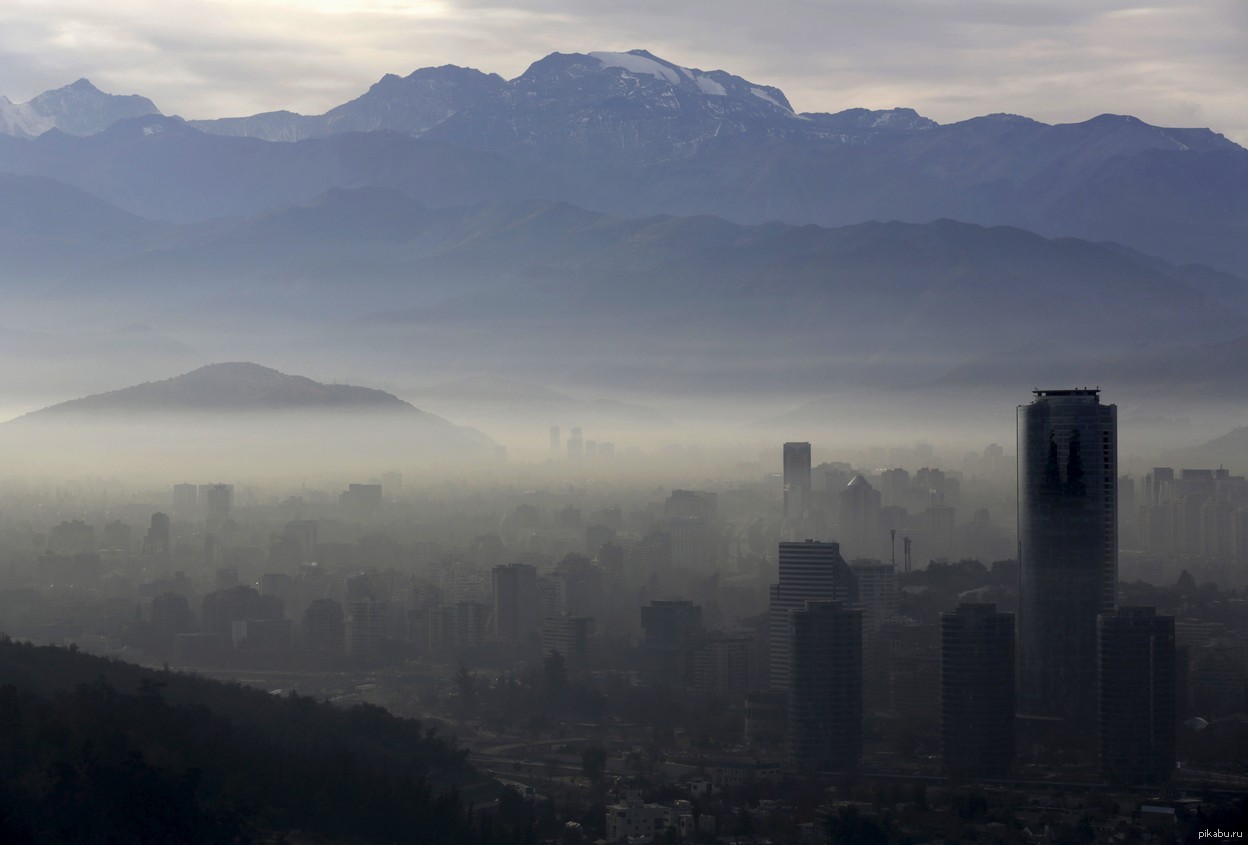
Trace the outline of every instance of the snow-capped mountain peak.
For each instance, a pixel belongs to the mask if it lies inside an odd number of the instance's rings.
[[[102,92],[86,78],[80,78],[71,84],[44,92],[25,103],[15,104],[6,97],[0,97],[0,133],[24,137],[35,137],[54,128],[71,135],[92,135],[104,130],[120,119],[161,113],[149,99],[136,95],[113,95]]]

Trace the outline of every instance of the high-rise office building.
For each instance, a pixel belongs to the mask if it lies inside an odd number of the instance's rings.
[[[161,511],[152,514],[149,528],[143,543],[143,554],[162,559],[167,557],[172,547],[170,521],[169,516]]]
[[[696,638],[701,634],[701,607],[688,600],[654,600],[640,608],[640,622],[645,635],[642,647],[649,673],[654,681],[672,686],[682,686],[690,682],[693,673],[692,656]]]
[[[205,530],[210,535],[219,536],[223,533],[230,516],[233,492],[233,485],[227,484],[208,484],[199,489],[199,499],[203,503],[205,516]]]
[[[373,660],[377,658],[388,633],[387,618],[388,607],[386,602],[367,598],[362,598],[352,602],[350,608],[349,633],[349,650],[352,657],[364,660]]]
[[[383,486],[378,483],[350,483],[347,490],[339,495],[340,502],[346,510],[355,516],[360,516],[374,513],[381,507],[383,500]]]
[[[585,669],[589,664],[592,657],[593,642],[595,631],[595,621],[592,617],[561,615],[543,618],[541,629],[541,644],[543,658],[548,657],[557,652],[564,660],[566,669],[578,671]]]
[[[711,634],[700,638],[693,648],[693,686],[697,691],[743,695],[750,691],[756,663],[758,659],[757,649],[758,643],[752,631]]]
[[[866,705],[872,708],[887,708],[889,704],[889,663],[886,642],[881,634],[883,626],[897,615],[898,597],[894,565],[873,560],[857,560],[850,563],[855,582],[857,606],[863,611],[863,668]]]
[[[712,572],[717,568],[721,543],[718,516],[718,498],[716,494],[690,490],[674,490],[664,504],[665,529],[670,538],[673,565],[701,572]]]
[[[166,592],[155,597],[152,602],[150,616],[151,630],[154,644],[159,654],[163,656],[173,653],[175,642],[177,635],[189,632],[194,628],[188,600],[178,593]]]
[[[811,504],[811,444],[807,442],[786,442],[783,446],[783,488],[784,496],[783,507],[784,519],[792,521],[800,521]]]
[[[482,601],[461,600],[455,605],[454,642],[455,648],[460,651],[480,649],[488,638],[490,623],[491,609],[489,605]]]
[[[1175,764],[1175,688],[1176,678],[1174,617],[1156,615],[1153,607],[1125,606],[1098,618],[1099,650],[1098,672],[1099,720],[1099,748],[1102,773],[1109,781],[1133,783],[1158,783],[1168,780]]]
[[[198,515],[199,505],[199,488],[196,484],[182,483],[173,486],[172,491],[173,499],[172,510],[174,515],[180,519],[193,519]]]
[[[290,542],[290,547],[299,564],[314,561],[318,538],[319,528],[317,520],[293,520],[286,523],[283,529],[283,539]]]
[[[854,575],[841,555],[839,543],[808,540],[803,542],[780,542],[779,547],[779,581],[771,587],[769,609],[769,670],[772,690],[785,691],[789,684],[790,612],[805,608],[806,602],[837,600],[849,602],[856,600]]]
[[[540,604],[536,567],[526,564],[515,563],[493,567],[494,635],[501,642],[516,644],[527,642],[540,630]]]
[[[941,741],[945,767],[950,774],[973,777],[1005,777],[1013,766],[1015,751],[1015,635],[1013,614],[997,612],[994,604],[976,604],[964,603],[954,611],[941,614]]]
[[[320,598],[312,601],[303,615],[303,640],[306,650],[313,655],[324,658],[333,658],[340,657],[345,653],[346,630],[345,616],[342,607],[337,601],[327,598]]]
[[[1170,495],[1169,485],[1175,480],[1175,474],[1173,468],[1167,467],[1156,467],[1151,474],[1151,481],[1148,505],[1159,505],[1169,501]]]
[[[798,768],[809,770],[834,770],[854,766],[861,756],[863,739],[862,612],[838,601],[812,601],[788,614],[790,651],[788,694],[788,720],[791,757]]]
[[[1029,714],[1065,717],[1076,731],[1091,734],[1096,718],[1097,615],[1113,608],[1117,576],[1117,465],[1116,406],[1099,404],[1099,389],[1037,390],[1033,402],[1017,410],[1018,466],[1018,533],[1020,569],[1020,606],[1018,622],[1018,689],[1020,710]]]
[[[853,477],[839,495],[839,536],[846,553],[854,557],[876,558],[880,555],[882,534],[880,527],[881,494],[859,473]]]

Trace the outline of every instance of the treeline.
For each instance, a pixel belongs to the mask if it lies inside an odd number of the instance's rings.
[[[0,641],[0,840],[7,843],[98,842],[225,843],[267,841],[366,843],[410,842],[485,845],[526,840],[525,831],[510,831],[472,811],[462,796],[465,790],[480,793],[485,786],[455,744],[414,721],[395,718],[380,708],[362,705],[346,710],[295,695],[280,696],[182,674],[154,671],[63,649]]]

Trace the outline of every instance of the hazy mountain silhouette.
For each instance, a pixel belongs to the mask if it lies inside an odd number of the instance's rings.
[[[996,389],[1011,384],[1068,384],[1105,383],[1133,395],[1161,394],[1169,401],[1195,400],[1207,404],[1238,406],[1248,385],[1248,335],[1210,343],[1186,343],[1159,347],[1144,343],[1089,360],[1075,350],[1057,350],[1042,344],[1033,344],[986,355],[959,365],[936,382],[950,388]]]
[[[438,401],[473,403],[504,407],[539,405],[549,406],[575,402],[572,397],[542,385],[494,376],[476,376],[449,381],[413,390],[412,394]]]
[[[0,173],[0,236],[11,238],[23,237],[76,240],[114,240],[133,241],[148,238],[168,227],[126,212],[83,191],[47,178]]]
[[[1080,357],[1111,355],[1146,342],[1159,351],[1169,345],[1236,337],[1245,331],[1244,316],[1231,305],[1192,286],[1179,269],[1163,263],[1134,261],[1120,250],[1073,239],[1048,240],[1017,229],[981,227],[945,221],[929,224],[876,223],[833,229],[771,225],[747,228],[711,218],[616,220],[555,205],[512,207],[508,224],[479,229],[474,224],[503,210],[495,207],[466,217],[410,280],[437,283],[491,269],[498,284],[406,312],[394,309],[315,341],[345,354],[398,352],[479,369],[485,359],[516,368],[507,374],[572,368],[589,382],[650,387],[695,382],[704,387],[784,382],[927,380],[968,359],[1032,343]],[[462,244],[471,242],[477,249],[459,253]]]
[[[254,363],[239,362],[208,365],[185,374],[158,382],[151,382],[68,401],[28,414],[26,418],[109,413],[185,412],[214,413],[319,410],[346,411],[396,411],[420,414],[417,409],[400,399],[383,391],[349,385],[323,384],[301,376],[288,375]]]
[[[1240,426],[1225,434],[1210,441],[1167,457],[1176,463],[1183,463],[1188,466],[1211,467],[1229,466],[1235,468],[1248,467],[1248,426]]]
[[[96,266],[103,261],[140,251],[152,243],[169,226],[140,218],[80,190],[47,178],[0,173],[0,255],[4,256],[2,275],[19,288]]]
[[[645,405],[604,398],[585,399],[571,396],[541,385],[510,378],[489,375],[465,377],[405,392],[422,404],[462,420],[488,427],[510,423],[542,427],[555,423],[588,426],[600,432],[640,426],[648,428],[672,426],[673,421],[659,411]]]
[[[712,379],[749,378],[786,358],[815,362],[822,381],[839,372],[861,380],[931,380],[979,358],[991,366],[1013,366],[1011,351],[1035,345],[1050,362],[1066,357],[1099,364],[1144,345],[1161,357],[1172,347],[1228,341],[1248,333],[1246,284],[1230,274],[1172,264],[1116,245],[1046,238],[1018,229],[939,221],[927,224],[871,223],[835,228],[773,224],[747,226],[712,217],[624,219],[556,202],[497,203],[470,207],[429,208],[392,189],[331,190],[314,200],[251,218],[165,232],[152,245],[77,276],[70,290],[76,301],[123,301],[223,318],[275,319],[292,311],[340,326],[313,339],[302,354],[348,356],[343,366],[364,371],[381,362],[401,373],[403,359],[419,361],[449,379],[487,372],[521,381],[529,377],[520,362],[580,372],[578,393],[600,383],[607,392],[622,386],[599,366],[652,380],[703,378],[703,365],[724,371]],[[681,367],[654,367],[667,354],[683,362]],[[782,376],[796,381],[811,375],[792,370]]]
[[[250,363],[212,364],[176,377],[67,401],[25,414],[0,426],[0,454],[18,466],[27,454],[38,453],[82,470],[104,465],[123,466],[135,473],[214,468],[240,471],[262,464],[274,472],[305,472],[309,457],[315,455],[318,467],[359,470],[362,465],[394,466],[395,461],[451,464],[491,457],[495,443],[482,433],[425,412],[384,391],[348,385],[329,385]]]
[[[142,217],[179,222],[201,221],[219,217],[252,215],[281,206],[310,199],[334,187],[391,186],[434,206],[537,197],[560,197],[578,190],[562,187],[566,180],[535,165],[523,165],[500,156],[388,132],[353,133],[284,144],[206,134],[177,118],[153,116],[122,120],[97,135],[82,139],[53,131],[33,140],[0,136],[0,172],[45,176],[74,186]]]

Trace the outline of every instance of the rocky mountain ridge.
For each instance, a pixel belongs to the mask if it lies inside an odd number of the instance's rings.
[[[1248,276],[1248,151],[1207,129],[1156,128],[1130,116],[1105,114],[1079,123],[1051,125],[1004,113],[941,126],[909,109],[843,111],[835,114],[796,113],[781,90],[725,72],[687,68],[639,49],[625,53],[551,54],[511,81],[454,65],[421,69],[405,77],[387,76],[360,97],[317,117],[281,113],[222,121],[190,122],[153,115],[129,117],[88,138],[51,130],[33,139],[0,135],[0,171],[59,180],[148,219],[185,222],[254,214],[313,198],[330,188],[395,187],[430,207],[510,200],[559,200],[592,210],[630,217],[714,215],[742,223],[782,222],[833,227],[873,220],[924,223],[943,218],[1028,229],[1043,235],[1114,241],[1181,264],[1200,263]]]
[[[0,94],[0,134],[26,138],[34,137],[55,129],[70,135],[87,136],[103,131],[117,121],[125,118],[161,113],[150,100],[138,95],[116,95],[103,93],[87,79],[83,78],[71,84],[44,92],[25,103],[14,103]]]

